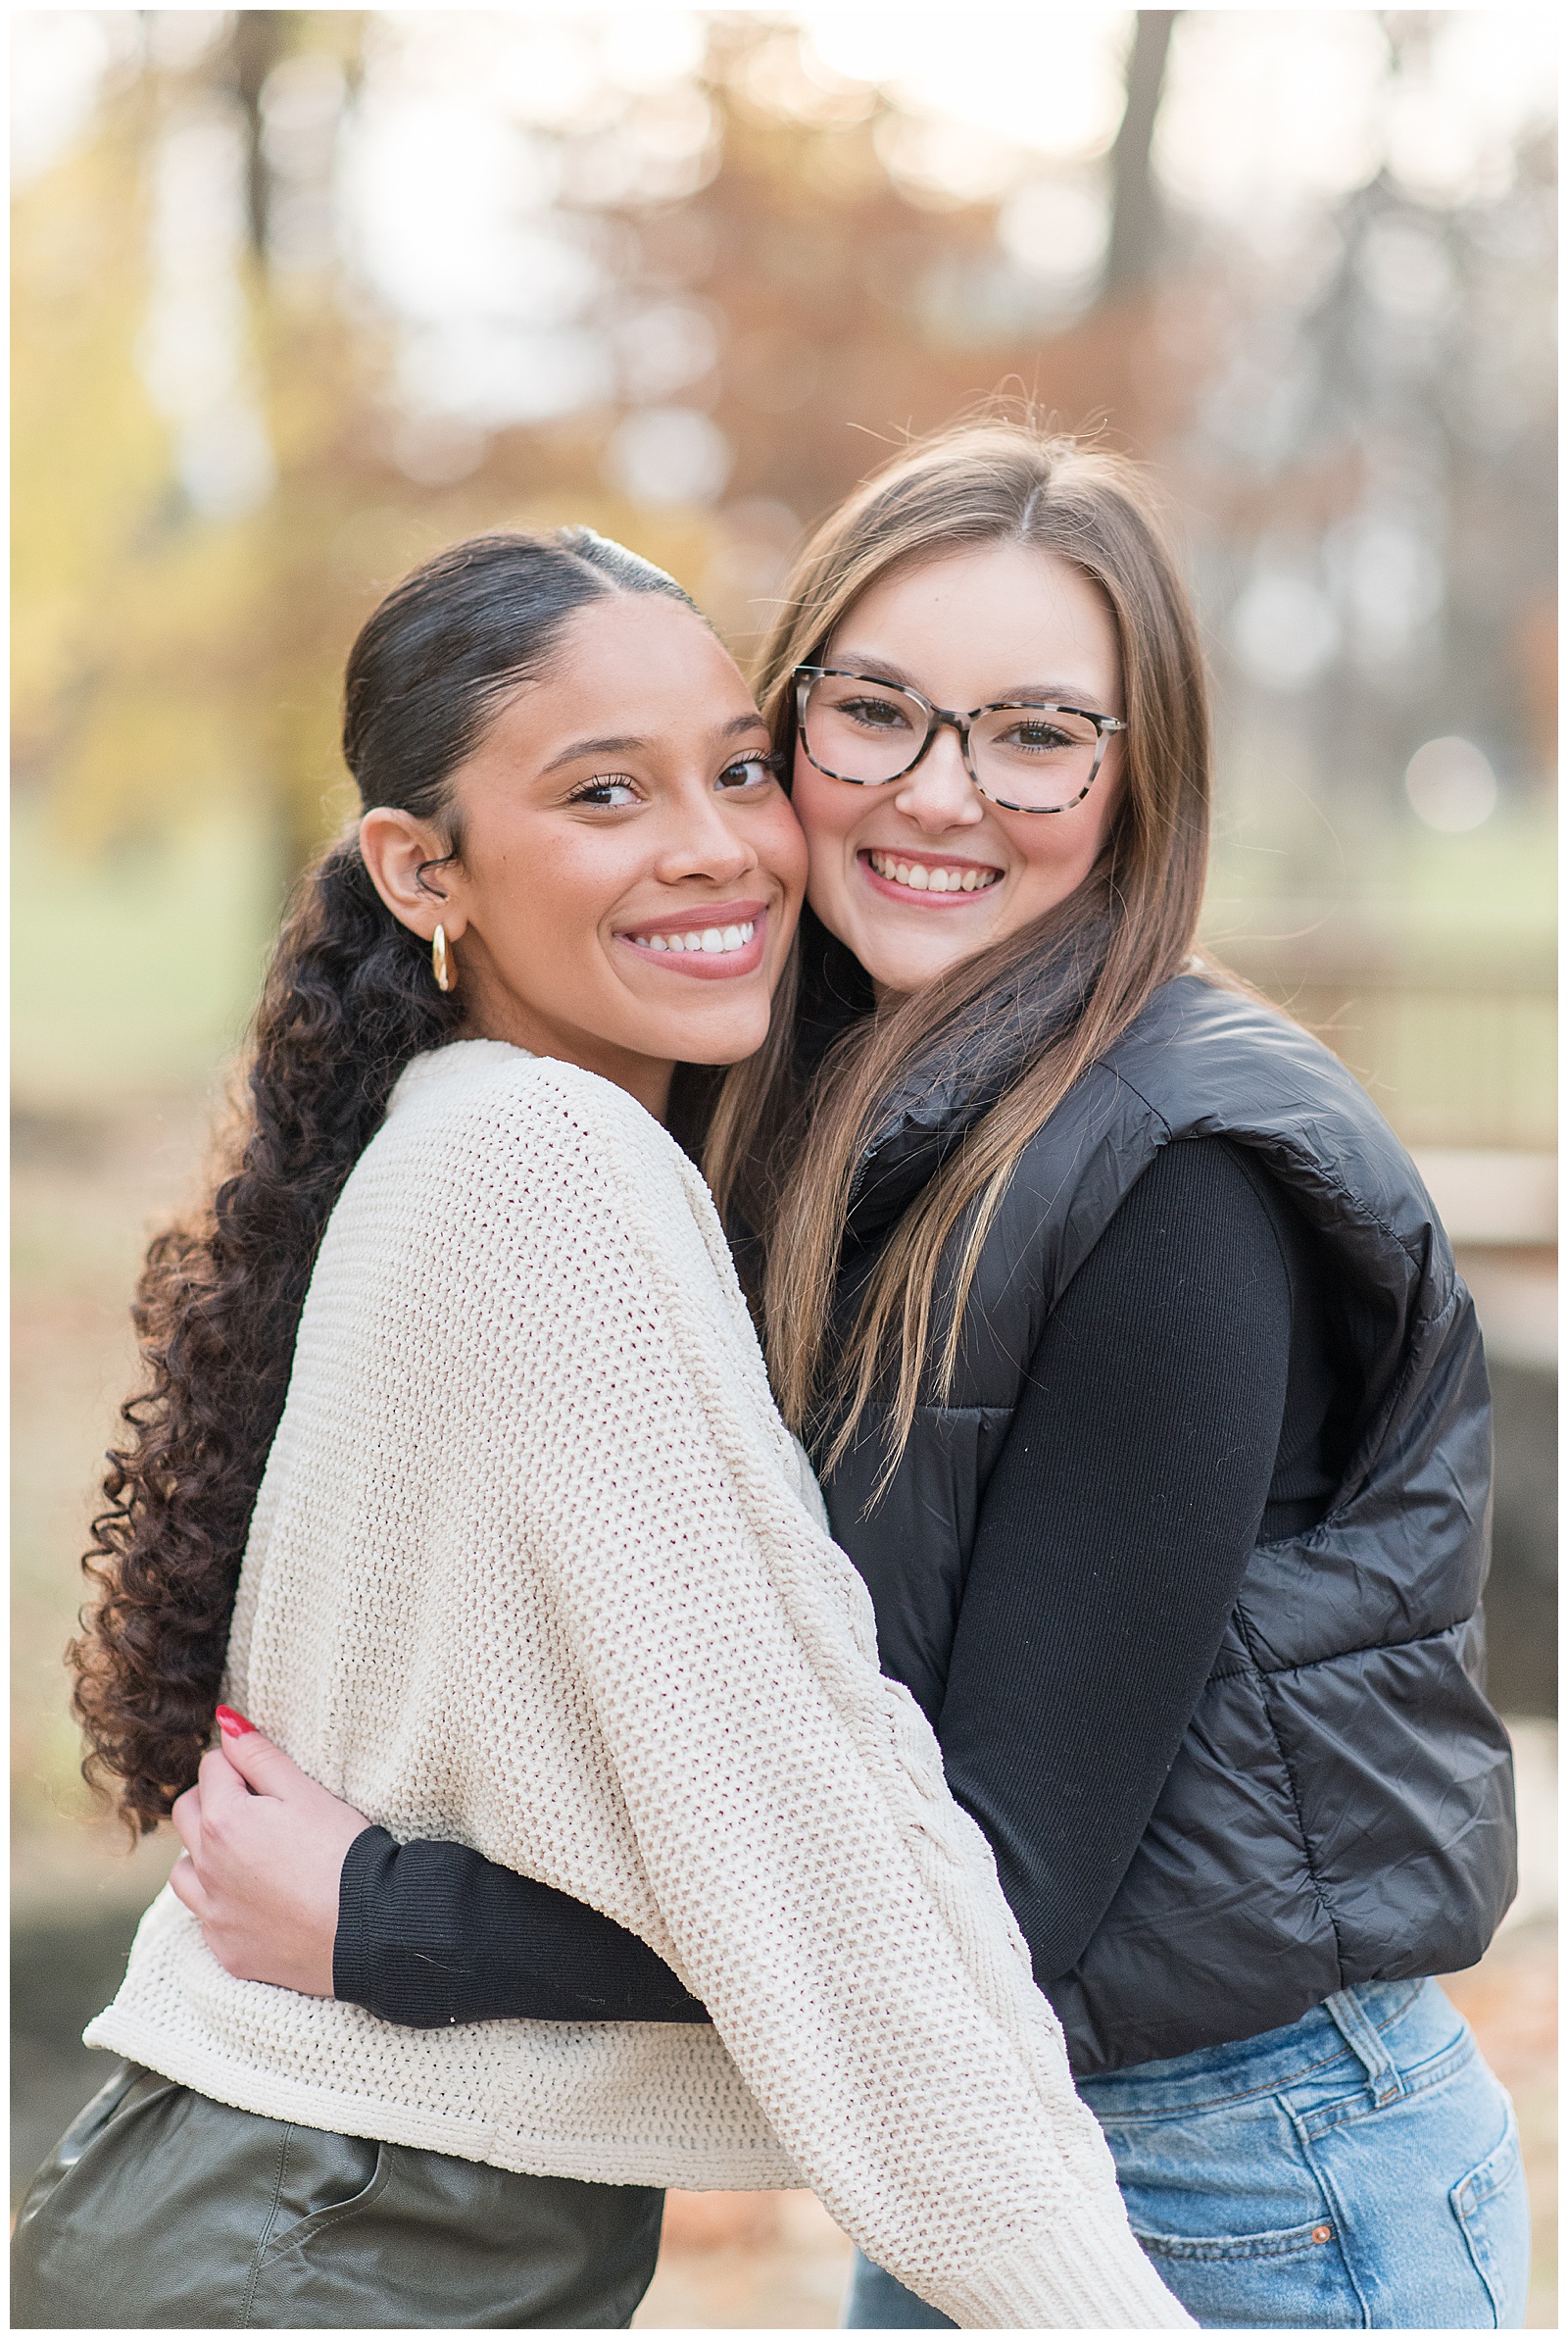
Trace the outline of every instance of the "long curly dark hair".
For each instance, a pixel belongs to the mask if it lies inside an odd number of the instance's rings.
[[[75,1677],[73,1706],[88,1742],[83,1773],[136,1834],[151,1832],[194,1778],[211,1733],[248,1525],[286,1395],[299,1318],[325,1222],[357,1160],[380,1124],[397,1078],[415,1057],[459,1035],[462,998],[436,988],[427,945],[399,922],[376,894],[352,829],[303,878],[284,921],[252,1028],[241,1108],[211,1196],[193,1218],[159,1234],[150,1246],[133,1309],[145,1384],[120,1411],[130,1435],[108,1456],[103,1508],[82,1564],[96,1590],[67,1656]],[[584,528],[544,535],[496,531],[450,546],[402,581],[373,612],[349,654],[342,747],[365,808],[394,807],[434,824],[455,860],[463,848],[450,808],[450,781],[514,690],[540,674],[569,616],[589,602],[623,591],[688,598],[664,572]]]

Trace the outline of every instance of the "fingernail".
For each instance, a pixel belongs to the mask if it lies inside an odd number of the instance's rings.
[[[221,1733],[231,1738],[254,1732],[255,1726],[245,1717],[224,1705],[219,1705],[216,1710],[218,1723]]]

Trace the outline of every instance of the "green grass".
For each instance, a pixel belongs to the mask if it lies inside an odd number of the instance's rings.
[[[276,854],[260,824],[231,816],[83,859],[54,839],[39,810],[24,803],[13,823],[13,1081],[19,1101],[37,1112],[90,1113],[122,1098],[185,1090],[206,1077],[232,1049],[251,1011],[277,918],[279,871]]]

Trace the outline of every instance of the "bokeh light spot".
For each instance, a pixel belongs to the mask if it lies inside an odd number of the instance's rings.
[[[1480,827],[1495,810],[1498,794],[1497,780],[1490,761],[1477,745],[1457,735],[1433,739],[1417,750],[1407,766],[1404,782],[1406,795],[1417,816],[1429,826],[1444,833],[1461,833]]]
[[[649,408],[626,417],[612,436],[606,458],[607,477],[635,503],[651,506],[705,506],[715,501],[729,478],[735,455],[728,438],[707,416],[689,408]]]

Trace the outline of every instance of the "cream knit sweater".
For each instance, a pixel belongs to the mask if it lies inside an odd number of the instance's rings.
[[[719,1223],[702,1180],[667,1134],[616,1087],[578,1070],[475,1040],[412,1065],[330,1219],[303,1315],[288,1398],[257,1505],[236,1606],[225,1693],[321,1781],[401,1838],[454,1838],[600,1909],[650,1943],[710,2010],[714,2026],[495,2021],[428,2033],[224,1973],[188,1912],[167,1891],[143,1919],[121,1993],[85,2035],[211,2097],[275,2118],[435,2150],[517,2171],[690,2188],[809,2185],[869,2254],[962,2325],[1175,2328],[1188,2322],[1132,2239],[1104,2141],[1072,2088],[1056,2019],[1038,1991],[982,1834],[947,1794],[936,1740],[906,1691],[880,1675],[868,1594],[825,1530],[815,1487],[777,1413]]]

